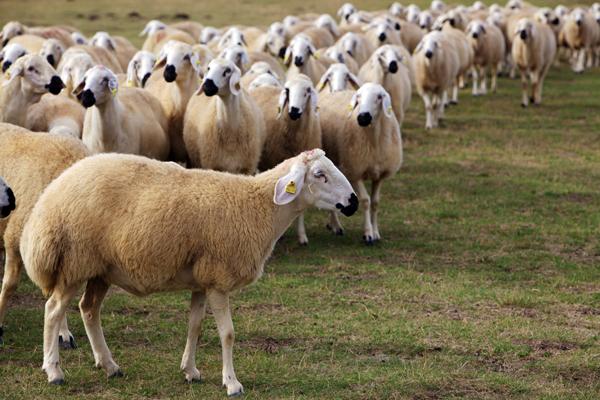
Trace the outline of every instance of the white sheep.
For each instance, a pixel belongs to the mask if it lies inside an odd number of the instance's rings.
[[[285,55],[286,45],[286,41],[285,32],[279,34],[277,28],[273,30],[270,29],[252,41],[249,41],[248,50],[255,51],[265,52],[275,57],[283,59]]]
[[[271,86],[279,89],[283,88],[281,82],[272,75],[268,73],[262,73],[254,78],[247,86],[246,86],[249,92],[260,87]]]
[[[47,39],[44,43],[39,53],[42,57],[46,58],[50,65],[51,65],[56,69],[58,65],[62,56],[65,51],[65,49],[61,42],[55,39]]]
[[[90,41],[90,45],[103,48],[113,53],[116,57],[123,71],[127,69],[129,62],[137,51],[137,48],[130,43],[132,42],[121,36],[110,36],[107,32],[101,31],[100,32],[96,32]]]
[[[88,44],[88,39],[80,32],[73,32],[72,31],[71,36],[75,44],[80,45],[84,45]]]
[[[82,135],[85,112],[84,107],[76,101],[67,96],[55,96],[51,94],[46,94],[41,97],[40,101],[29,106],[24,127],[35,132],[48,132],[80,139]]]
[[[316,27],[321,28],[327,29],[331,34],[336,39],[340,37],[340,32],[337,24],[333,18],[328,14],[322,14],[316,19],[314,23]]]
[[[0,219],[7,218],[16,207],[16,202],[14,194],[12,190],[6,183],[2,177],[0,177]]]
[[[247,46],[247,43],[243,34],[240,29],[236,27],[232,27],[225,32],[221,37],[217,45],[217,50],[221,51],[228,47],[236,45],[243,46]]]
[[[24,45],[30,53],[38,53],[44,40],[50,38],[59,39],[65,48],[67,48],[75,44],[71,36],[71,32],[64,27],[59,26],[39,27],[28,27],[17,21],[9,21],[4,25],[0,34],[0,42],[2,47],[9,43],[11,41],[15,41],[22,44],[19,40],[18,36],[36,36],[42,40],[37,42],[37,48],[30,48]]]
[[[341,37],[336,44],[339,49],[352,57],[357,62],[358,66],[362,66],[368,59],[375,49],[363,34],[348,32]]]
[[[59,365],[57,330],[70,301],[82,286],[88,282],[79,307],[97,366],[103,368],[110,377],[123,375],[106,344],[100,322],[100,308],[110,285],[114,284],[135,295],[145,295],[166,290],[172,291],[191,290],[192,295],[188,334],[181,367],[188,382],[200,380],[200,374],[194,362],[202,319],[207,301],[217,324],[223,352],[223,383],[229,396],[242,394],[243,388],[235,374],[232,357],[234,336],[229,300],[231,293],[254,282],[262,275],[265,263],[277,242],[293,220],[307,208],[312,207],[352,215],[356,211],[358,202],[350,183],[318,148],[283,162],[273,169],[253,177],[201,170],[187,170],[177,165],[130,155],[107,154],[90,157],[76,164],[50,185],[37,203],[22,234],[21,249],[27,274],[49,297],[45,307],[43,368],[51,384],[64,383],[64,375]]]
[[[317,51],[317,54],[319,54],[319,60],[325,65],[329,68],[332,64],[340,63],[345,64],[352,73],[357,74],[359,70],[358,64],[354,58],[347,53],[336,46],[331,47],[323,50],[323,49]],[[320,55],[322,52],[323,56]]]
[[[560,35],[561,41],[569,47],[574,54],[575,62],[572,69],[576,72],[582,73],[586,67],[591,68],[593,64],[594,55],[600,43],[600,25],[591,13],[581,8],[577,8],[567,16]]]
[[[280,63],[272,56],[263,52],[249,52],[246,47],[238,45],[233,45],[226,48],[220,53],[218,57],[232,61],[242,72],[244,74],[248,71],[248,67],[258,62],[264,62],[269,64],[271,70],[275,72],[277,76],[285,77],[285,72]]]
[[[141,50],[134,55],[129,64],[127,70],[127,86],[144,88],[146,83],[151,75],[157,60],[156,56],[152,52]]]
[[[11,43],[6,46],[0,51],[0,61],[2,68],[2,73],[5,73],[12,64],[19,58],[25,56],[28,52],[24,47],[17,43]]]
[[[214,27],[207,26],[203,28],[199,38],[200,44],[208,45],[212,46],[213,45],[220,40],[222,34],[221,30]]]
[[[263,75],[269,75],[277,82],[281,85],[281,79],[283,76],[278,75],[267,62],[255,62],[249,69],[242,77],[241,82],[242,87],[248,89],[250,85],[258,76]]]
[[[345,3],[338,9],[337,14],[341,19],[341,24],[343,24],[347,22],[350,16],[358,11],[355,6],[350,3]]]
[[[308,76],[316,86],[326,69],[314,56],[316,49],[308,37],[301,34],[299,34],[291,41],[289,47],[287,48],[284,60],[284,64],[288,66],[287,77],[289,79],[300,74]]]
[[[169,142],[167,134],[167,121],[159,101],[151,94],[143,89],[128,87],[119,89],[116,75],[107,68],[100,66],[95,66],[86,73],[83,80],[75,90],[76,96],[86,109],[82,139],[83,143],[94,153],[107,152],[115,152],[141,155],[162,160],[168,159],[169,151]]]
[[[217,58],[210,62],[197,95],[190,99],[184,119],[183,136],[191,166],[238,173],[251,174],[256,172],[264,139],[264,122],[262,114],[255,102],[240,85],[241,72],[232,61]]]
[[[378,223],[378,214],[382,181],[391,177],[400,169],[403,157],[402,139],[400,129],[392,109],[390,96],[380,84],[366,83],[356,92],[346,91],[331,93],[323,97],[319,104],[322,121],[330,123],[322,124],[323,148],[334,162],[347,176],[358,194],[361,205],[365,213],[364,222],[364,241],[368,246],[381,239]],[[337,235],[343,232],[336,215],[332,215],[330,227]],[[346,101],[351,110],[349,115],[345,107],[340,107],[340,100]],[[368,193],[365,182],[372,181],[372,193]]]
[[[60,73],[61,79],[65,85],[64,95],[73,99],[77,99],[72,93],[74,89],[83,79],[86,72],[97,64],[87,52],[70,52],[68,50],[62,58],[57,71]]]
[[[506,50],[504,37],[501,30],[494,25],[481,20],[472,20],[467,27],[467,31],[468,37],[474,50],[473,75],[473,86],[472,95],[487,94],[487,81],[488,69],[491,76],[491,90],[495,93],[497,89],[497,77],[498,65],[506,58]],[[481,77],[481,84],[478,83]]]
[[[119,74],[125,71],[121,66],[114,52],[108,50],[102,47],[87,45],[77,45],[69,48],[64,53],[58,66],[58,70],[62,70],[62,64],[67,62],[72,57],[76,54],[84,53],[90,56],[93,61],[94,65],[102,65],[108,68],[115,73]]]
[[[380,17],[375,19],[365,26],[364,29],[366,36],[374,49],[385,44],[402,45],[402,41],[398,31],[395,28],[394,24],[388,18]]]
[[[345,64],[339,63],[332,64],[323,76],[317,86],[317,90],[320,92],[328,87],[330,92],[337,92],[346,90],[357,89],[361,86],[361,82],[359,78],[351,72]]]

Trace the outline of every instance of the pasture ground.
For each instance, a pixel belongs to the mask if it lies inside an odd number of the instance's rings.
[[[291,230],[278,245],[261,281],[232,298],[236,334],[235,365],[248,399],[274,398],[303,399],[463,398],[478,399],[596,399],[600,397],[600,100],[600,70],[575,75],[565,67],[552,70],[546,82],[544,105],[522,110],[518,80],[500,79],[498,94],[475,99],[464,89],[459,106],[450,108],[443,129],[425,132],[422,102],[415,96],[404,127],[405,163],[400,173],[384,185],[381,221],[383,242],[369,249],[361,244],[361,214],[345,220],[346,236],[333,238],[325,229],[326,215],[315,211],[308,214],[309,247],[299,247]],[[220,346],[212,317],[207,318],[198,353],[198,364],[205,382],[187,386],[178,368],[185,341],[189,293],[173,293],[137,298],[114,289],[103,308],[103,324],[109,346],[126,377],[110,381],[93,366],[93,357],[74,301],[68,318],[80,348],[60,353],[68,384],[60,387],[47,386],[41,368],[42,356],[43,297],[25,277],[6,320],[5,345],[0,350],[0,399],[60,398],[222,398]],[[266,23],[287,14],[316,10],[334,12],[338,1],[292,0],[286,2],[249,0],[160,2],[91,0],[71,1],[1,0],[0,22],[15,19],[32,24],[69,23],[89,34],[100,29],[130,37],[139,46],[138,33],[147,19],[158,17],[167,21],[179,11],[207,24]],[[355,2],[363,7],[386,6],[387,1]],[[142,18],[126,16],[135,10]]]

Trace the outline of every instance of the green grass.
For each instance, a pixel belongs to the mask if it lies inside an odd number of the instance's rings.
[[[307,399],[456,398],[485,399],[596,399],[600,397],[600,119],[600,70],[578,76],[564,68],[553,70],[546,81],[544,105],[522,111],[518,81],[500,79],[498,94],[473,99],[467,90],[462,91],[459,106],[450,108],[443,129],[425,132],[423,104],[415,97],[403,129],[406,161],[399,175],[384,184],[381,221],[383,242],[369,249],[361,244],[361,214],[345,220],[346,236],[333,238],[324,228],[327,216],[313,211],[307,218],[310,247],[300,248],[290,231],[277,247],[261,280],[232,298],[236,334],[235,365],[248,399],[279,398]],[[114,289],[103,306],[103,324],[109,346],[126,375],[110,382],[93,364],[92,354],[75,303],[68,315],[80,348],[60,353],[68,384],[61,387],[48,386],[41,370],[42,355],[43,300],[38,290],[24,278],[6,319],[5,346],[0,349],[0,399],[59,398],[223,398],[219,341],[211,317],[206,320],[197,359],[205,382],[187,386],[178,368],[184,347],[189,293],[170,293],[139,299]],[[106,0],[46,3],[46,1],[0,1],[1,20],[16,19],[39,23],[65,22],[81,26],[88,21],[76,19],[74,9],[84,14],[114,12],[117,17],[93,21],[85,30],[87,34],[100,27],[132,37],[144,25],[123,16],[133,9],[150,18],[166,12],[164,1],[142,6],[135,0],[108,7]],[[168,14],[184,10],[202,21],[264,23],[285,14],[320,9],[331,12],[337,6],[331,1],[290,1],[285,8],[273,1],[263,1],[257,11],[249,1],[229,1],[234,12],[224,12],[221,4],[196,2],[183,8],[184,1],[173,2]]]

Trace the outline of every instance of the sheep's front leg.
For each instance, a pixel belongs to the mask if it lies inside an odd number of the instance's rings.
[[[458,98],[459,84],[459,80],[458,76],[455,80],[452,90],[452,98],[449,104],[456,105],[458,104]]]
[[[592,68],[594,63],[594,53],[592,47],[588,48],[586,48],[586,68]]]
[[[371,216],[373,228],[374,241],[379,241],[381,238],[378,227],[378,211],[380,199],[380,194],[383,180],[376,180],[378,181],[373,181],[372,185],[371,202]]]
[[[101,326],[100,313],[101,304],[108,290],[109,286],[105,281],[99,278],[96,278],[88,281],[85,291],[80,301],[79,306],[82,319],[84,323],[85,329],[92,348],[96,367],[103,368],[106,372],[108,377],[118,377],[123,375],[119,367],[114,361],[106,343]]]
[[[232,354],[234,339],[234,333],[229,304],[229,299],[228,295],[214,290],[208,293],[208,301],[214,316],[219,333],[222,349],[223,364],[222,381],[227,390],[228,396],[235,396],[243,393],[243,387],[237,379],[234,371]]]
[[[5,262],[4,277],[2,283],[2,288],[0,294],[0,344],[2,344],[3,328],[3,323],[7,309],[9,300],[15,291],[17,287],[20,277],[22,265],[21,264],[17,253],[11,248],[7,246],[5,250]]]
[[[364,181],[359,180],[356,185],[358,195],[360,203],[362,206],[365,214],[364,219],[364,232],[363,239],[368,246],[374,244],[374,238],[372,222],[371,215],[371,200],[365,185]]]
[[[576,65],[575,72],[580,73],[584,72],[585,64],[585,59],[586,55],[585,50],[586,49],[582,48],[578,50],[577,55],[577,61]]]
[[[487,67],[485,66],[480,66],[479,68],[480,70],[481,84],[479,93],[483,95],[487,95]]]
[[[527,92],[528,90],[528,84],[526,70],[522,68],[520,70],[521,77],[522,93],[522,107],[527,107],[529,103],[529,100]]]
[[[427,94],[427,93],[422,96],[425,108],[426,114],[426,120],[425,129],[432,129],[433,127],[433,113],[432,102],[430,94]]]
[[[439,122],[443,119],[444,115],[444,107],[445,109],[444,103],[441,96],[437,95],[433,95],[433,113],[434,127],[439,127]]]
[[[189,319],[187,340],[181,363],[181,370],[184,372],[186,381],[190,383],[194,382],[198,382],[202,379],[200,373],[196,367],[195,358],[198,340],[201,330],[201,325],[205,316],[206,304],[206,297],[204,292],[193,292],[191,299],[190,314]]]
[[[473,66],[472,71],[473,78],[472,93],[473,96],[477,96],[479,95],[478,80],[479,76],[478,75],[478,71],[476,66]]]
[[[305,227],[304,217],[304,213],[303,213],[298,217],[297,222],[297,230],[298,240],[301,245],[306,245],[308,244],[308,240]]]
[[[63,290],[56,289],[47,301],[45,307],[44,326],[43,345],[44,359],[42,368],[47,374],[48,382],[52,384],[60,384],[64,383],[64,374],[59,365],[59,357],[58,334],[61,323],[65,315],[69,302],[77,292],[77,285]]]
[[[327,223],[327,229],[331,230],[335,235],[342,236],[344,232],[341,224],[339,220],[338,212],[334,211],[330,212],[330,221],[328,225]]]
[[[538,71],[531,71],[530,73],[531,87],[531,95],[530,100],[533,104],[537,105],[540,104],[539,100],[537,97],[540,81],[540,72]]]
[[[496,93],[497,89],[497,80],[498,70],[498,66],[499,65],[495,64],[491,66],[491,89],[493,93]]]

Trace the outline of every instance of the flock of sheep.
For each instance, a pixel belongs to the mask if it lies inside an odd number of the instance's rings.
[[[458,103],[459,90],[471,79],[473,96],[487,94],[489,77],[495,92],[498,73],[522,74],[522,105],[540,104],[544,79],[551,65],[566,61],[577,72],[600,64],[600,3],[588,8],[537,8],[518,0],[510,0],[505,7],[477,2],[470,6],[450,7],[437,0],[426,10],[394,3],[388,10],[367,12],[345,3],[338,11],[339,23],[330,14],[290,16],[265,28],[234,26],[219,29],[188,21],[169,25],[156,20],[148,22],[141,35],[147,36],[141,51],[124,38],[99,31],[89,39],[70,26],[30,27],[9,21],[0,32],[2,77],[0,81],[0,231],[5,255],[5,270],[0,301],[0,341],[8,300],[16,288],[22,268],[49,298],[45,306],[43,368],[51,383],[63,383],[64,375],[59,366],[59,347],[76,347],[66,321],[66,307],[82,285],[87,284],[79,306],[97,366],[104,368],[110,377],[122,374],[105,342],[100,324],[99,309],[110,285],[117,285],[136,295],[175,290],[192,290],[188,336],[181,366],[188,382],[201,379],[195,364],[196,347],[207,301],[216,319],[223,350],[223,383],[229,396],[244,392],[232,365],[233,330],[228,294],[257,280],[277,240],[295,219],[300,244],[308,243],[302,212],[312,206],[331,212],[328,227],[335,235],[344,233],[337,215],[353,215],[360,205],[364,212],[363,240],[369,245],[379,240],[378,211],[382,181],[398,172],[403,158],[401,127],[414,90],[424,99],[427,129],[437,127],[448,105]]]

